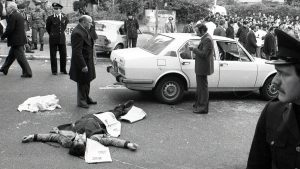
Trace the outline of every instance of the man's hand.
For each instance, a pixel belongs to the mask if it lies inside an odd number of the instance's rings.
[[[27,135],[29,136],[24,136],[22,140],[22,143],[25,143],[32,142],[34,138],[34,135]]]
[[[84,72],[84,73],[88,72],[88,67],[86,65],[83,69],[82,67],[82,72]]]

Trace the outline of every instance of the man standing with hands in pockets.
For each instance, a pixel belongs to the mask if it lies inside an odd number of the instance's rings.
[[[92,18],[87,15],[82,15],[79,20],[79,24],[73,29],[71,36],[72,54],[70,72],[70,79],[77,82],[77,103],[78,107],[89,108],[89,104],[97,104],[97,102],[92,100],[89,96],[90,88],[90,82],[97,77],[96,76],[94,64],[93,51],[94,42],[90,34],[90,29],[92,25]]]
[[[196,101],[194,105],[193,106],[193,113],[200,114],[208,114],[209,100],[208,83],[207,76],[213,74],[214,70],[214,50],[212,37],[207,33],[207,29],[206,25],[202,24],[197,24],[196,27],[195,32],[196,30],[197,36],[201,36],[201,41],[198,47],[197,48],[193,48],[192,46],[189,47],[191,51],[195,54],[195,69],[197,86],[196,95]]]

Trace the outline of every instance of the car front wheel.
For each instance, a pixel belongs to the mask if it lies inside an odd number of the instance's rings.
[[[265,82],[263,86],[260,90],[260,93],[264,99],[269,100],[273,100],[271,99],[277,98],[278,94],[278,90],[277,89],[272,82],[274,76],[270,77],[265,81]]]
[[[122,44],[118,44],[114,49],[114,50],[123,49],[124,48]]]
[[[154,92],[156,97],[160,102],[170,104],[174,104],[181,100],[183,96],[184,92],[184,87],[183,83],[181,79],[176,77],[166,77],[159,81],[159,82]]]

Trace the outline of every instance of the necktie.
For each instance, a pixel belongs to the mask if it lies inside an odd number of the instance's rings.
[[[172,22],[171,23],[171,33],[174,33]]]

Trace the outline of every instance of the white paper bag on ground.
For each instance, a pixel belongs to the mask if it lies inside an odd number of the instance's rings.
[[[110,148],[106,147],[98,142],[90,139],[87,139],[86,145],[85,158],[85,162],[87,163],[91,163],[108,162],[112,162],[112,160],[109,149]]]
[[[106,127],[107,132],[112,136],[115,137],[119,137],[121,133],[121,123],[116,119],[115,115],[111,112],[103,112],[105,113],[98,114],[94,114],[95,116],[103,122]]]
[[[142,109],[135,106],[133,106],[128,112],[128,113],[123,116],[120,117],[120,120],[124,120],[129,122],[131,123],[141,120],[146,117],[146,114]]]
[[[59,99],[57,99],[56,95],[52,94],[53,95],[39,96],[31,97],[29,98],[20,105],[18,107],[18,111],[23,111],[23,110],[31,112],[46,111],[48,110],[51,111],[57,108],[61,108],[61,106],[57,103],[59,103]]]

